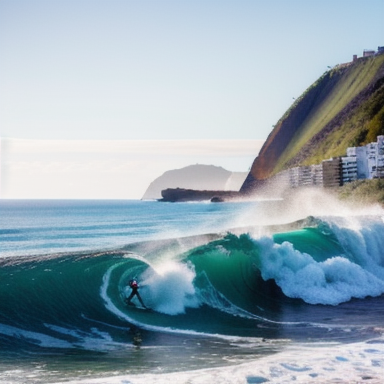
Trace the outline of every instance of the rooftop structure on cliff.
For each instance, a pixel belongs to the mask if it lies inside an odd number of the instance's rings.
[[[362,58],[363,57],[369,57],[373,56],[377,54],[381,54],[384,53],[384,48],[383,46],[379,46],[377,50],[377,51],[370,49],[364,49]],[[358,57],[356,54],[352,56],[354,57],[353,58],[352,62],[356,61]]]

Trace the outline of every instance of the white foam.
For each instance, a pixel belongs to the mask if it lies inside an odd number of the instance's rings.
[[[73,346],[72,344],[66,341],[55,338],[38,332],[29,331],[25,330],[12,326],[0,324],[0,334],[1,334],[26,340],[28,340],[32,343],[36,344],[42,347],[57,348],[72,348]]]
[[[119,349],[126,349],[126,344],[113,341],[112,337],[106,332],[102,332],[97,328],[93,327],[89,332],[80,331],[80,330],[66,328],[50,324],[43,324],[48,328],[55,332],[65,335],[68,335],[76,339],[72,344],[72,347],[76,348],[80,348],[88,350],[101,351],[109,351]]]
[[[166,384],[170,383],[187,384],[246,384],[266,382],[272,384],[282,384],[295,382],[300,384],[321,383],[357,383],[366,382],[372,384],[381,384],[383,379],[384,361],[384,340],[382,342],[373,344],[361,343],[338,345],[322,344],[314,345],[294,345],[277,354],[266,356],[243,364],[209,369],[159,374],[150,374],[128,375],[98,379],[93,379],[66,381],[67,384]]]
[[[369,296],[378,296],[384,293],[384,281],[371,272],[372,268],[366,269],[343,257],[335,257],[322,262],[316,262],[310,255],[296,251],[290,243],[275,244],[271,238],[263,238],[258,241],[261,246],[261,271],[263,280],[274,279],[281,288],[286,296],[293,298],[300,298],[310,304],[317,304],[336,305],[348,301],[352,298],[363,298]]]
[[[142,292],[144,293],[150,307],[154,309],[158,312],[170,315],[176,315],[185,313],[185,308],[196,308],[200,305],[193,283],[195,277],[195,273],[191,265],[174,262],[167,262],[157,267],[147,269],[139,278],[142,279],[141,288]]]
[[[384,266],[383,262],[384,256],[384,227],[383,218],[376,216],[362,217],[332,218],[328,218],[328,222],[339,242],[347,252],[350,259],[363,266],[373,274],[384,281]]]

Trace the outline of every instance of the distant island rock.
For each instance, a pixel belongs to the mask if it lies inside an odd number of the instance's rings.
[[[199,190],[176,188],[170,188],[168,189],[162,190],[162,199],[158,199],[161,201],[168,202],[183,202],[202,201],[221,202],[235,200],[238,198],[238,191],[207,190]]]
[[[175,189],[209,191],[239,191],[239,190],[248,174],[248,172],[232,172],[218,166],[210,165],[197,164],[178,169],[167,171],[162,175],[154,180],[149,186],[143,196],[141,200],[157,200],[163,198],[162,193],[163,190]]]

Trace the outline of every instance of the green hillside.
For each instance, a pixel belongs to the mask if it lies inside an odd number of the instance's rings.
[[[351,201],[355,204],[360,204],[360,205],[377,203],[384,207],[384,179],[372,179],[370,180],[358,180],[354,182],[348,183],[344,185],[337,190],[337,195],[341,200]]]
[[[373,93],[369,92],[366,96],[362,95],[361,105],[350,105],[359,103],[358,97],[374,80],[379,71],[384,66],[384,54],[376,58],[368,58],[357,63],[350,68],[332,70],[325,75],[323,81],[329,82],[333,76],[337,76],[339,79],[328,96],[317,108],[312,111],[296,133],[284,152],[274,171],[278,171],[285,168],[287,164],[297,165],[314,164],[333,156],[344,155],[348,146],[365,144],[367,136],[372,137],[372,141],[376,141],[376,137],[384,127],[382,123],[378,132],[372,133],[371,121],[381,110],[381,116],[384,117],[384,88],[383,78],[381,78],[381,87]],[[302,150],[306,151],[302,154],[298,154]]]
[[[345,154],[347,147],[365,144],[376,140],[376,136],[384,133],[384,54],[359,59],[354,62],[337,66],[324,74],[312,85],[305,92],[291,107],[278,122],[252,165],[251,172],[242,189],[246,189],[254,181],[266,179],[280,171],[294,166],[316,164],[328,158]]]

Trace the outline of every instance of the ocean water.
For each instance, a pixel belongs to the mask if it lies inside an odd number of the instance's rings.
[[[258,201],[237,203],[163,203],[152,201],[41,201],[0,200],[0,383],[14,384],[45,383],[271,383],[383,383],[384,377],[384,211],[378,207],[356,210],[324,196],[314,195],[312,199]],[[150,310],[143,310],[134,298],[136,306],[126,306],[124,299],[130,291],[126,284],[133,276],[139,280],[141,297]]]

